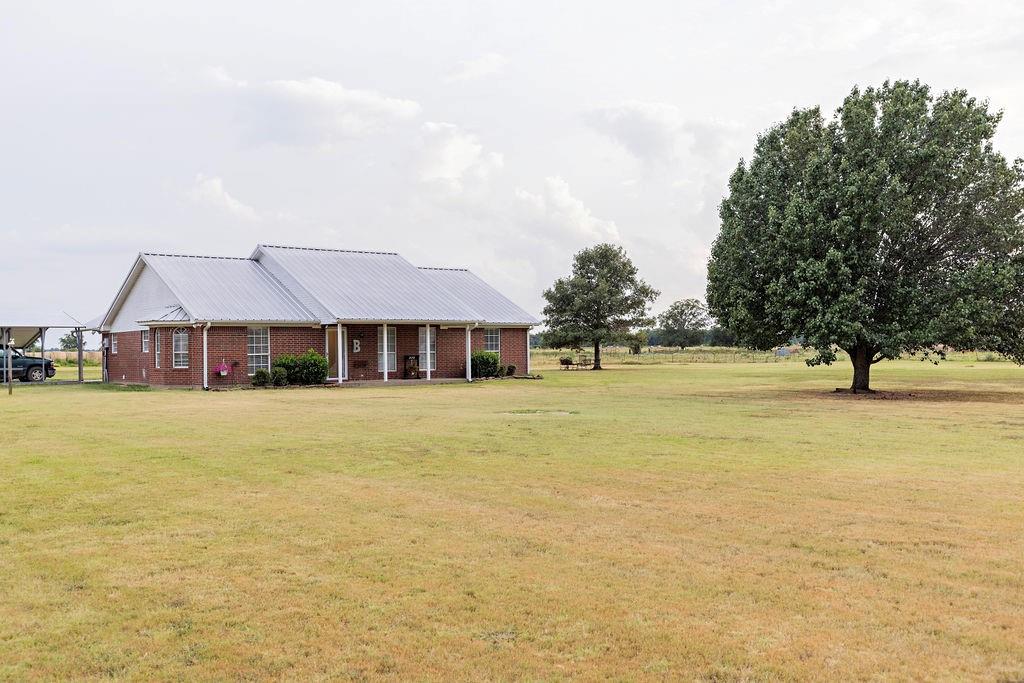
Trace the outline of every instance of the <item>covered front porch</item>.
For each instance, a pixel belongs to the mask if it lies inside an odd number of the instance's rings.
[[[340,322],[324,326],[326,356],[329,364],[329,382],[343,383],[370,382],[404,382],[419,383],[438,380],[472,381],[471,355],[474,348],[473,331],[479,327],[474,323],[441,325],[427,322],[357,321]]]

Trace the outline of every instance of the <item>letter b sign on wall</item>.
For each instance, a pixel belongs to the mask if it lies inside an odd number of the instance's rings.
[[[359,353],[361,348],[361,344],[359,339],[353,339],[352,344],[352,349],[353,353]]]

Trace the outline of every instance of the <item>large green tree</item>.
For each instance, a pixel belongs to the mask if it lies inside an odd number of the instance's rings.
[[[710,320],[705,305],[697,299],[684,299],[673,302],[669,308],[658,317],[659,327],[658,336],[659,344],[663,346],[676,346],[682,348],[699,345],[704,341],[706,330],[710,325]]]
[[[834,362],[837,348],[848,353],[854,368],[852,391],[868,391],[871,365],[907,353],[942,354],[946,346],[994,350],[1024,364],[1024,163],[1019,159],[1011,165],[991,144],[1002,114],[958,89],[934,97],[922,83],[900,81],[852,92],[828,122],[817,108],[798,111],[759,137],[750,164],[741,162],[729,180],[729,194],[720,207],[721,229],[709,261],[707,299],[711,313],[745,345],[767,350],[797,337],[817,352],[810,364]]]
[[[648,307],[659,294],[639,277],[637,269],[622,247],[606,244],[599,244],[575,254],[571,276],[556,280],[552,287],[543,293],[547,303],[543,310],[550,337],[565,346],[592,345],[594,353],[594,370],[601,370],[601,345],[621,336],[634,328],[654,324],[648,313]]]

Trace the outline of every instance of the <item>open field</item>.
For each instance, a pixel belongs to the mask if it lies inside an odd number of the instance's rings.
[[[0,468],[0,678],[221,679],[225,678],[474,679],[1022,679],[1024,669],[1024,371],[1006,363],[951,363],[938,367],[909,361],[876,366],[872,380],[898,400],[833,395],[829,389],[850,384],[848,366],[808,369],[800,362],[618,366],[602,373],[545,371],[545,380],[414,387],[223,392],[125,391],[99,386],[17,386],[13,400],[0,396],[5,438]]]

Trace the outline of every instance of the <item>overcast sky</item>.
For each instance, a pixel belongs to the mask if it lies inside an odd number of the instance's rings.
[[[398,251],[418,266],[466,266],[539,316],[543,289],[568,270],[573,252],[601,240],[623,244],[648,282],[663,292],[657,310],[679,297],[704,297],[706,261],[727,177],[741,157],[749,157],[756,134],[798,107],[820,104],[831,112],[854,84],[877,84],[888,78],[920,78],[938,90],[960,87],[1006,111],[997,146],[1008,157],[1024,156],[1024,3],[1018,2],[582,2],[239,2],[0,2],[0,233],[5,289],[0,318],[29,321],[65,310],[85,321],[104,312],[139,251],[247,256],[256,243]]]

